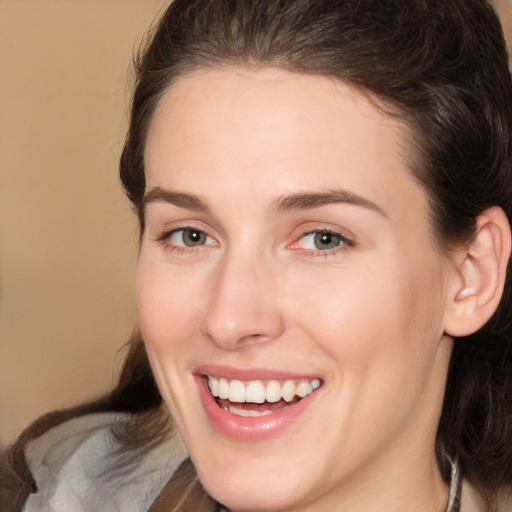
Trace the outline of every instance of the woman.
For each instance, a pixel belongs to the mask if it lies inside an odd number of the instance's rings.
[[[130,127],[121,161],[121,179],[140,219],[141,244],[137,274],[137,297],[141,335],[135,335],[117,388],[106,398],[78,409],[50,414],[28,429],[8,454],[14,510],[254,510],[433,511],[512,510],[512,388],[510,256],[512,90],[502,32],[493,10],[484,0],[276,1],[175,0],[168,8],[138,63]],[[186,450],[171,426],[169,412]]]

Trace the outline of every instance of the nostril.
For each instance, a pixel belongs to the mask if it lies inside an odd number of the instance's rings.
[[[272,341],[274,338],[268,335],[264,334],[251,334],[243,336],[239,341],[239,344],[243,345],[258,344],[263,344]]]

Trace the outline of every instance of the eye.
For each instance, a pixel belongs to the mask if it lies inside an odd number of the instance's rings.
[[[200,246],[216,244],[214,240],[201,230],[193,228],[181,228],[172,231],[166,236],[167,242],[170,245],[180,247],[192,248]]]
[[[342,235],[333,231],[327,230],[315,230],[302,235],[292,246],[293,249],[299,249],[326,252],[333,251],[344,246],[353,246],[353,242]]]
[[[333,249],[340,246],[342,242],[341,236],[328,232],[313,232],[315,233],[310,233],[304,237],[307,241],[307,245],[312,247],[306,247],[309,248],[313,248],[318,250]]]

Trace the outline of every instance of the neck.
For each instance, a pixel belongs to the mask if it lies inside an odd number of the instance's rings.
[[[365,479],[347,479],[343,489],[339,489],[335,494],[327,494],[314,502],[298,509],[293,512],[403,512],[446,512],[449,500],[449,485],[442,479],[434,453],[430,454],[418,454],[416,465],[402,464],[400,459],[396,459],[393,469],[384,474],[376,468],[368,468]]]

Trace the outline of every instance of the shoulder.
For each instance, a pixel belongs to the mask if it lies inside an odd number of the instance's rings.
[[[130,422],[132,416],[125,413],[103,412],[74,417],[48,430],[41,435],[27,442],[24,447],[25,460],[35,485],[34,493],[29,494],[22,512],[66,511],[85,512],[90,510],[139,512],[147,509],[176,469],[187,456],[184,446],[175,434],[170,435],[158,444],[138,453],[131,453],[121,449],[121,444],[113,431]]]

